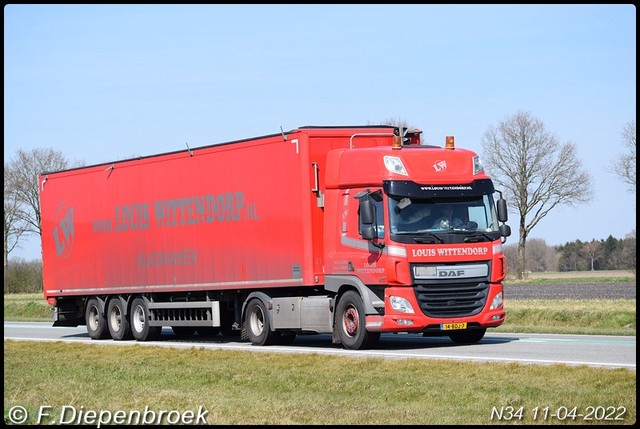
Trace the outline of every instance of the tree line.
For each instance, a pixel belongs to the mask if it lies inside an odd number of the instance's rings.
[[[530,239],[527,244],[526,257],[525,278],[527,273],[538,272],[598,271],[607,270],[625,270],[636,274],[636,242],[635,229],[620,240],[611,235],[605,239],[586,241],[577,240],[560,245],[550,246],[542,239]],[[517,243],[503,246],[503,252],[507,259],[507,267],[510,272],[517,262]]]

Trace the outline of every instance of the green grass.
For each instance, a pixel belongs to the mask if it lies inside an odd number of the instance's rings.
[[[50,307],[44,298],[42,294],[4,294],[4,321],[48,321],[52,320],[52,313]]]
[[[510,300],[505,303],[506,321],[495,332],[557,333],[562,334],[622,335],[636,336],[636,300]]]
[[[590,406],[625,408],[623,420],[591,423],[632,424],[636,419],[636,373],[627,369],[605,369],[556,365],[547,366],[495,363],[487,364],[445,361],[393,360],[315,355],[263,353],[194,349],[171,349],[147,346],[119,346],[53,343],[18,342],[7,340],[4,344],[4,410],[6,423],[11,407],[20,406],[29,410],[29,424],[46,424],[60,420],[62,406],[72,406],[77,410],[104,412],[145,410],[184,412],[205,407],[207,424],[271,424],[414,425],[493,424],[532,424],[567,423],[556,419],[533,419],[533,408],[548,406],[552,410],[564,407],[586,410]],[[523,409],[523,420],[498,420],[496,411],[511,409]],[[39,422],[35,419],[41,406],[53,407],[45,410],[51,415]],[[584,424],[582,418],[569,423]]]

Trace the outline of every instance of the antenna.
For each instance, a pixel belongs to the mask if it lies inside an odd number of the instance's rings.
[[[112,165],[108,167],[103,171],[109,171],[107,178],[109,178],[110,177],[112,173],[115,168],[115,164],[110,164]]]
[[[282,137],[283,135],[283,140],[286,141],[287,139],[287,138],[285,134],[282,126],[280,126]]]
[[[189,155],[192,156],[193,156],[193,152],[190,148],[187,142],[185,143],[187,148],[189,152]]]

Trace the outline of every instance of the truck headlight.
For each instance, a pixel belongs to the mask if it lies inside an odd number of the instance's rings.
[[[414,313],[413,307],[407,299],[401,297],[395,296],[390,296],[389,300],[392,308],[396,311],[403,313]]]
[[[502,307],[503,303],[503,293],[501,292],[496,295],[491,303],[490,309],[492,310],[495,309]]]

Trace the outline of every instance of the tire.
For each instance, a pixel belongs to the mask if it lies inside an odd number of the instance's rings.
[[[130,313],[130,324],[133,338],[138,341],[152,341],[158,339],[160,336],[162,326],[149,326],[150,314],[147,301],[141,298],[135,298],[132,303]]]
[[[260,299],[252,299],[249,303],[246,310],[246,319],[245,324],[248,337],[252,344],[260,346],[273,344],[279,336],[279,333],[273,332],[270,329],[269,319],[265,305]]]
[[[110,337],[105,314],[100,310],[100,306],[98,301],[95,297],[88,300],[85,312],[85,318],[87,330],[91,339],[105,339]]]
[[[249,342],[249,336],[247,330],[247,325],[246,321],[245,321],[242,326],[242,329],[238,332],[240,332],[239,341],[242,342]]]
[[[122,300],[116,297],[111,299],[109,302],[106,316],[108,324],[109,332],[112,338],[117,341],[128,340],[132,338],[132,333],[128,317],[126,315],[126,308]]]
[[[451,340],[457,344],[473,344],[477,343],[482,340],[486,332],[486,327],[481,329],[467,330],[462,331],[452,332],[448,334]]]
[[[340,299],[336,309],[336,322],[333,328],[338,330],[338,336],[344,348],[348,349],[357,350],[370,348],[376,345],[380,337],[380,332],[375,333],[366,331],[365,327],[366,321],[366,315],[364,309],[364,304],[360,296],[357,292],[351,290],[346,292]]]
[[[196,331],[196,327],[182,326],[172,326],[171,328],[176,336],[184,338],[185,337],[189,337],[194,335]]]
[[[217,336],[220,332],[220,328],[218,327],[197,327],[196,330],[199,336],[204,337],[213,337]]]

